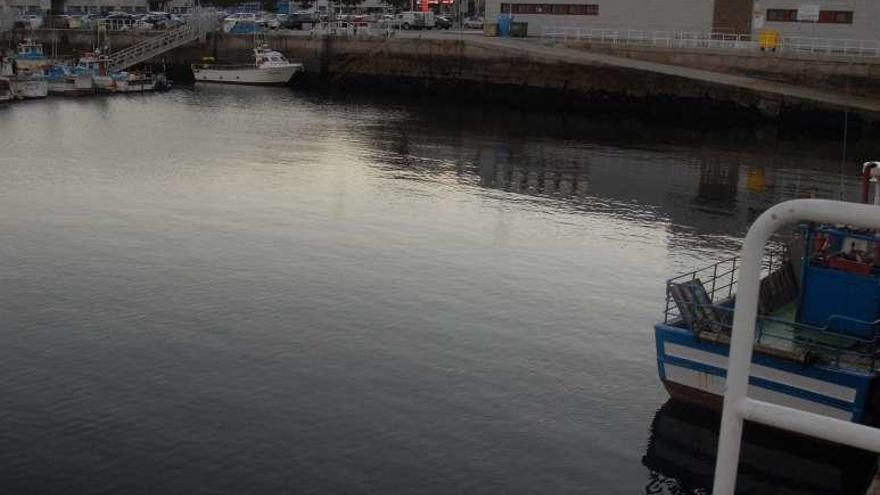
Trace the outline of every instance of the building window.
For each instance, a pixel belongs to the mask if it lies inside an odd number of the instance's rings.
[[[797,9],[768,9],[766,13],[766,21],[771,22],[797,22]]]
[[[853,11],[820,11],[819,23],[851,24],[853,23]]]
[[[853,11],[826,11],[824,10],[820,12],[818,23],[848,24],[853,24]],[[796,9],[768,9],[766,13],[766,20],[769,22],[798,22]]]
[[[544,4],[522,3],[513,4],[507,3],[500,3],[501,13],[517,14],[524,15],[532,14],[555,15],[586,15],[597,16],[599,12],[599,6],[595,4]]]

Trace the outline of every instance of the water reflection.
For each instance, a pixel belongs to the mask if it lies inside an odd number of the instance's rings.
[[[5,320],[0,332],[0,392],[18,406],[0,432],[6,448],[0,486],[60,491],[88,480],[115,490],[173,492],[182,478],[196,491],[267,493],[631,493],[644,490],[643,446],[652,414],[667,397],[656,377],[651,326],[660,313],[665,276],[735,250],[751,218],[772,203],[789,197],[855,195],[855,180],[840,181],[835,146],[786,140],[771,132],[743,130],[720,134],[661,128],[647,123],[438,105],[350,101],[257,88],[209,87],[147,96],[83,100],[50,100],[8,108],[0,122],[0,136],[5,137],[0,188],[0,274],[10,282],[0,304]],[[654,486],[697,491],[705,482],[652,464]],[[706,472],[708,448],[680,471]],[[60,452],[47,474],[45,452]],[[661,440],[645,458],[657,459]]]
[[[374,123],[363,128],[376,150],[375,164],[408,177],[468,184],[533,197],[554,199],[557,210],[607,215],[617,220],[666,226],[670,247],[683,250],[717,249],[719,243],[729,250],[738,249],[739,241],[754,218],[771,205],[788,199],[810,197],[855,200],[857,196],[857,159],[843,169],[834,154],[840,143],[785,141],[775,134],[757,130],[751,133],[733,132],[723,135],[648,127],[644,124],[595,122],[585,117],[506,114],[504,123],[475,109],[399,116],[395,120]],[[862,156],[873,156],[870,142],[855,147]]]
[[[806,495],[863,494],[870,480],[877,456],[871,453],[747,424],[743,438],[742,453],[737,493]],[[645,488],[646,494],[710,494],[717,446],[719,415],[671,400],[660,408],[653,419],[648,447],[642,461],[649,470],[649,481]]]

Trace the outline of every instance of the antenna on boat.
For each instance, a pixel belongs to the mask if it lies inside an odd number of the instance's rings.
[[[847,157],[848,134],[849,112],[849,108],[845,106],[844,109],[844,114],[843,137],[841,161],[839,167],[839,178],[840,182],[839,195],[839,200],[844,200],[844,175],[843,170],[844,170]],[[850,87],[850,79],[847,75],[846,81],[845,94],[848,95]]]

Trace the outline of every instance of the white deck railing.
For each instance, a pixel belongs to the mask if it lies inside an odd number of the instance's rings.
[[[880,429],[870,427],[753,399],[748,396],[748,387],[757,313],[762,255],[770,235],[784,225],[798,221],[808,221],[880,229],[880,207],[876,206],[825,200],[805,199],[784,202],[765,211],[750,227],[742,248],[737,300],[735,308],[718,449],[713,490],[713,495],[734,495],[744,419],[834,442],[852,446],[880,453]]]
[[[675,49],[709,49],[761,51],[757,35],[708,32],[653,31],[617,29],[593,29],[561,26],[543,28],[542,37],[546,39],[568,41],[581,41],[629,47],[651,47]],[[780,36],[774,52],[782,54],[806,54],[835,56],[880,57],[880,40],[835,39]]]

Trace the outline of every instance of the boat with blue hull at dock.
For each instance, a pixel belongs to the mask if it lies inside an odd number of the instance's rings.
[[[880,349],[880,233],[843,226],[809,224],[800,226],[800,232],[789,241],[766,252],[762,272],[749,395],[758,399],[858,423],[880,425],[880,380],[877,368]],[[670,395],[678,399],[719,408],[723,397],[739,267],[737,257],[667,280],[666,307],[663,321],[655,325],[658,373]],[[868,182],[880,176],[876,164],[865,168],[863,197],[866,201]]]

